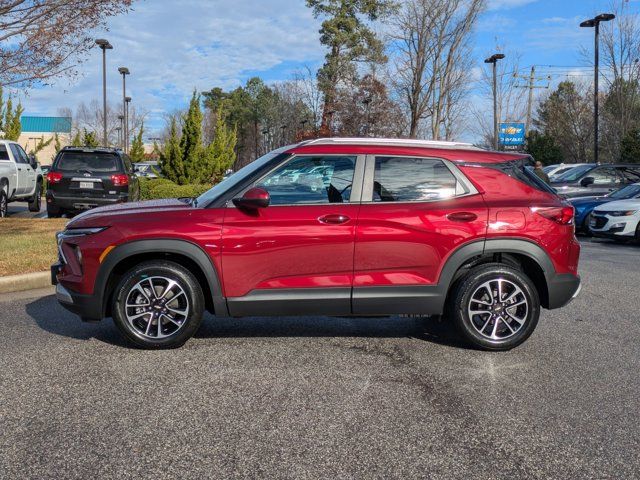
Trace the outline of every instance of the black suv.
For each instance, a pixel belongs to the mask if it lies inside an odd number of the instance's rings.
[[[627,185],[640,182],[640,165],[636,164],[595,164],[591,165],[580,165],[554,178],[551,182],[551,186],[561,195],[567,198],[604,195]]]
[[[65,147],[58,153],[47,176],[47,190],[46,197],[48,217],[59,217],[67,213],[74,213],[100,206],[131,201],[137,201],[139,197],[139,184],[129,157],[120,150],[108,148],[76,147]]]

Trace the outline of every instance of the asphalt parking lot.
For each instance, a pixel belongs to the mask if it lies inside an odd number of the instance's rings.
[[[640,478],[640,247],[584,241],[581,266],[584,288],[580,297],[566,309],[544,313],[537,330],[527,343],[508,353],[487,353],[462,348],[446,324],[412,318],[292,318],[208,319],[196,338],[177,351],[149,352],[124,347],[111,321],[85,325],[59,307],[53,297],[25,298],[23,294],[0,298],[0,478],[316,478]]]

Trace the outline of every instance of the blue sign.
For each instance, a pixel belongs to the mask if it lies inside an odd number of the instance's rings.
[[[512,123],[500,123],[499,128],[499,144],[507,146],[514,146],[523,145],[525,142],[525,123]]]

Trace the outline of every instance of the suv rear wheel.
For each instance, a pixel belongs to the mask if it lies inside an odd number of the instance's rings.
[[[29,200],[28,207],[30,212],[39,212],[41,208],[42,184],[41,180],[37,182],[33,197]]]
[[[540,303],[537,291],[530,279],[520,270],[501,264],[489,264],[475,267],[457,282],[450,298],[449,315],[463,338],[475,347],[486,350],[502,351],[512,349],[526,340],[534,331],[540,315]]]
[[[177,263],[166,261],[150,261],[139,264],[123,276],[114,293],[112,307],[114,321],[127,340],[140,347],[156,349],[178,347],[184,344],[198,329],[202,321],[204,306],[204,296],[198,280],[186,269]]]

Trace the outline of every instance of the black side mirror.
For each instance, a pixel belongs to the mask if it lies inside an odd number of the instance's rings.
[[[36,157],[34,154],[30,154],[32,155],[29,155],[29,162],[31,166],[34,170],[36,169],[38,165]]]
[[[594,177],[589,176],[584,178],[583,178],[580,183],[582,187],[587,187],[593,184],[594,184],[595,181]]]
[[[242,197],[237,197],[232,200],[235,206],[242,209],[251,210],[255,210],[268,207],[270,203],[270,197],[269,192],[261,188],[254,187],[246,191]]]

